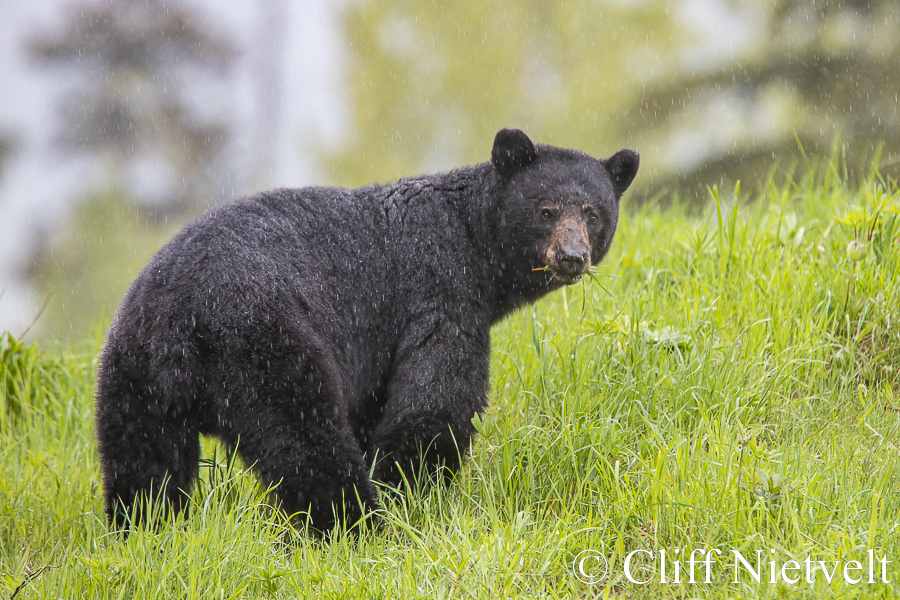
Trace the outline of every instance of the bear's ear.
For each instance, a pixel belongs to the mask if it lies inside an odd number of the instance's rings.
[[[503,178],[508,178],[533,161],[536,155],[536,150],[533,144],[526,134],[520,130],[503,128],[496,134],[491,156],[492,164]]]
[[[602,162],[606,166],[611,178],[617,201],[632,183],[638,170],[640,159],[638,152],[627,148],[621,150]]]

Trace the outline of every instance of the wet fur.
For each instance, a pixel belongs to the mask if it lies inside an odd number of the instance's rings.
[[[619,170],[579,152],[532,144],[520,131],[501,130],[489,162],[444,173],[351,190],[332,188],[279,189],[216,208],[189,224],[157,254],[131,285],[112,325],[100,361],[96,392],[96,420],[107,516],[114,527],[125,527],[139,496],[161,495],[168,510],[183,511],[198,468],[200,434],[217,436],[245,458],[290,514],[307,511],[313,527],[328,530],[337,519],[352,523],[378,502],[368,471],[374,461],[373,480],[399,485],[401,470],[458,468],[474,432],[472,421],[486,406],[491,326],[513,310],[563,285],[554,275],[553,249],[573,237],[535,213],[544,202],[571,217],[569,208],[591,202],[602,215],[602,226],[576,235],[589,253],[588,265],[597,264],[608,251],[616,226],[623,179]]]

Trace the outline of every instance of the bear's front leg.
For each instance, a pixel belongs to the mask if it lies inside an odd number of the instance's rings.
[[[426,474],[434,473],[440,465],[455,471],[468,450],[471,436],[474,432],[473,419],[485,407],[488,382],[490,346],[489,333],[470,335],[448,320],[442,319],[417,329],[401,344],[387,386],[385,408],[373,434],[367,458],[376,460],[372,479],[397,487],[402,480],[400,469],[409,476],[423,468]]]

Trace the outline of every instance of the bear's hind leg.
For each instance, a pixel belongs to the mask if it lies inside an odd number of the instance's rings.
[[[311,332],[307,331],[299,341],[278,353],[260,354],[256,367],[230,373],[223,389],[229,390],[230,397],[246,399],[241,402],[230,402],[218,432],[259,475],[266,486],[271,486],[283,509],[289,514],[308,513],[310,524],[315,530],[328,531],[338,521],[352,527],[365,512],[377,507],[377,493],[369,478],[362,450],[347,421],[337,365]]]
[[[103,475],[105,508],[109,523],[117,529],[125,529],[135,511],[135,525],[151,517],[146,512],[148,500],[159,507],[159,516],[164,517],[171,511],[180,512],[187,508],[191,485],[198,472],[199,456],[199,425],[197,416],[192,414],[178,416],[167,414],[150,394],[135,394],[132,386],[110,373],[98,381],[96,412],[96,422],[101,470]]]
[[[356,524],[366,511],[375,508],[377,504],[376,492],[368,477],[361,448],[347,426],[341,425],[334,415],[317,415],[315,411],[301,417],[297,412],[280,410],[265,407],[255,410],[253,426],[235,428],[238,438],[234,440],[239,454],[260,476],[265,485],[274,487],[274,492],[282,507],[289,515],[308,512],[310,525],[316,530],[327,531],[333,527],[336,520],[350,526]]]

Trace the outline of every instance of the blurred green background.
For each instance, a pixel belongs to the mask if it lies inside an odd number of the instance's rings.
[[[900,3],[892,1],[673,0],[457,1],[254,3],[233,10],[232,29],[215,15],[231,4],[127,1],[112,5],[99,2],[61,3],[53,8],[56,26],[36,26],[20,42],[30,68],[47,70],[67,90],[52,107],[56,118],[54,143],[60,155],[88,157],[99,176],[80,189],[61,218],[46,226],[12,275],[32,288],[32,314],[49,297],[47,308],[29,335],[71,343],[92,337],[107,326],[130,280],[183,223],[215,204],[269,187],[303,184],[354,186],[486,161],[495,131],[504,126],[523,128],[535,141],[576,148],[604,158],[626,145],[642,152],[642,171],[626,202],[708,202],[708,186],[755,188],[774,171],[776,179],[790,177],[793,165],[842,148],[850,178],[861,174],[877,161],[884,176],[896,177],[900,152],[900,118],[897,113],[900,84]],[[317,69],[337,83],[318,109],[339,124],[324,131],[290,114],[311,114],[303,103],[323,87],[302,69]],[[0,119],[0,179],[14,170],[19,134]],[[153,198],[124,174],[146,162],[157,165]],[[238,101],[207,114],[192,108],[229,95],[251,97],[248,110]],[[0,200],[0,211],[27,200],[20,194]],[[255,16],[241,38],[241,9]],[[314,38],[317,29],[333,32],[327,45]]]

